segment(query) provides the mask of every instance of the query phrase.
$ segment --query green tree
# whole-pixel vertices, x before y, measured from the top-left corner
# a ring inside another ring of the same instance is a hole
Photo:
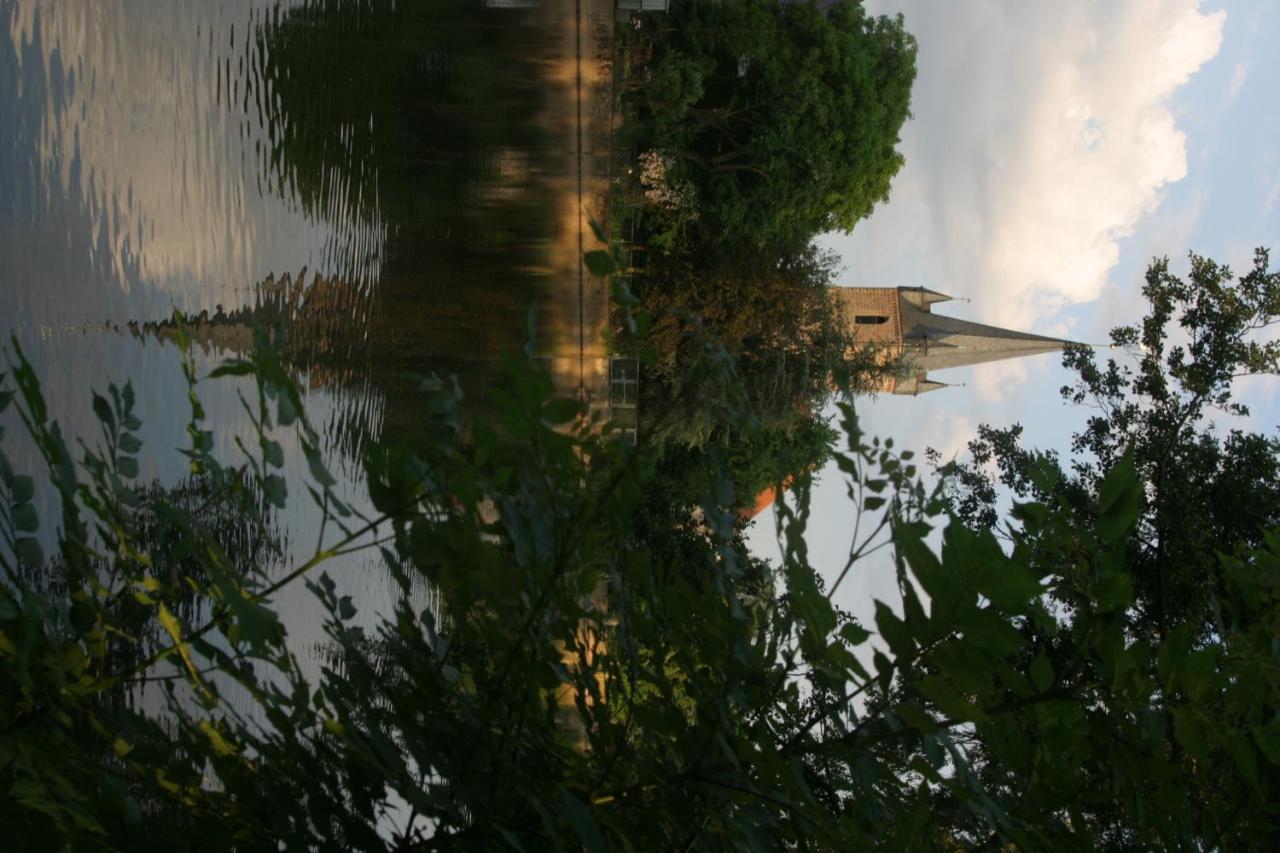
[[[1186,279],[1171,274],[1166,258],[1150,264],[1143,292],[1151,309],[1140,325],[1114,329],[1113,344],[1128,354],[1128,359],[1110,358],[1100,366],[1092,349],[1070,348],[1063,361],[1078,377],[1061,391],[1065,400],[1094,409],[1083,430],[1074,436],[1070,461],[1026,449],[1020,444],[1021,427],[983,427],[969,449],[973,460],[960,465],[949,498],[960,520],[979,526],[992,526],[998,517],[996,501],[1001,485],[1023,500],[1057,501],[1088,525],[1104,475],[1129,453],[1143,487],[1131,562],[1137,602],[1132,628],[1163,640],[1175,626],[1186,624],[1198,639],[1219,631],[1214,609],[1223,589],[1214,554],[1239,554],[1261,546],[1263,533],[1280,519],[1280,438],[1239,428],[1223,432],[1214,425],[1213,415],[1244,416],[1248,410],[1232,397],[1236,378],[1280,372],[1280,344],[1265,335],[1280,319],[1280,274],[1270,271],[1267,250],[1258,249],[1251,270],[1234,281],[1229,268],[1193,254]]]
[[[895,149],[901,125],[909,115],[910,90],[915,74],[915,43],[898,19],[869,16],[858,2],[840,2],[824,14],[812,3],[779,3],[766,0],[690,1],[673,4],[668,16],[656,16],[645,23],[654,51],[641,101],[639,145],[675,159],[668,184],[690,182],[695,189],[698,232],[708,243],[725,240],[763,245],[807,240],[816,233],[836,229],[849,230],[887,196],[891,180],[904,161]]]
[[[1133,631],[1134,569],[1141,569],[1143,482],[1132,453],[1102,476],[1092,502],[1017,504],[1017,541],[1006,551],[992,531],[947,522],[941,492],[922,483],[910,452],[861,434],[851,404],[840,403],[842,442],[831,453],[864,522],[842,567],[815,567],[804,540],[810,493],[802,481],[779,513],[783,560],[766,567],[743,550],[724,472],[711,466],[697,524],[673,514],[664,525],[642,510],[650,468],[641,449],[611,445],[528,362],[513,358],[496,425],[474,423],[465,444],[452,386],[428,381],[422,437],[410,450],[379,444],[365,459],[370,517],[343,502],[295,388],[261,335],[257,351],[214,372],[256,380],[253,430],[235,467],[214,457],[195,387],[187,453],[196,471],[252,481],[273,504],[288,504],[277,436],[291,431],[307,459],[308,491],[332,522],[278,574],[238,573],[214,540],[191,552],[175,578],[161,575],[127,508],[137,492],[132,416],[108,404],[98,408],[104,440],[73,459],[20,352],[0,385],[0,410],[12,407],[46,461],[44,476],[63,500],[57,537],[67,590],[58,597],[33,588],[18,568],[41,560],[30,542],[40,528],[31,479],[0,465],[0,818],[15,839],[55,849],[281,849],[921,849],[1012,845],[1022,849],[1264,849],[1277,831],[1280,683],[1273,642],[1280,609],[1280,536],[1273,523],[1254,546],[1205,556],[1202,570],[1219,576],[1218,631],[1202,638],[1177,628],[1161,640]],[[329,664],[318,681],[307,680],[270,601],[288,585],[305,581],[328,613]],[[875,604],[874,633],[835,608],[830,598],[867,553],[888,545],[899,577],[896,600]],[[354,605],[323,572],[326,560],[358,549],[377,554],[394,581],[391,605],[359,627]],[[119,612],[149,606],[168,637],[143,663],[120,667],[109,646],[132,641]],[[751,424],[754,415],[730,359],[719,360],[724,424]],[[165,685],[166,708],[103,707],[124,685]],[[199,531],[201,517],[177,505],[170,523]],[[209,604],[180,614],[170,605],[193,591]],[[435,592],[439,607],[422,607],[423,586]],[[940,548],[927,544],[932,530],[945,525]]]

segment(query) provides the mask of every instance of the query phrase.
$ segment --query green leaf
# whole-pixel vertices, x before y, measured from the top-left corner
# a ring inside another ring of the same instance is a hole
[[[1251,785],[1256,787],[1258,783],[1257,757],[1247,736],[1241,731],[1234,729],[1218,730],[1218,739],[1222,744],[1245,780]]]
[[[1054,671],[1052,665],[1042,650],[1031,663],[1030,672],[1032,682],[1038,692],[1043,693],[1049,690],[1054,682]]]
[[[287,497],[287,485],[283,477],[275,474],[267,474],[263,481],[263,492],[268,502],[280,509],[285,508]]]
[[[216,378],[230,376],[246,376],[255,373],[257,369],[255,365],[252,361],[242,360],[227,360],[211,371],[210,378]]]
[[[38,515],[33,505],[29,502],[23,502],[12,507],[12,516],[15,529],[22,532],[35,532],[39,526]]]
[[[608,244],[609,240],[607,232],[604,225],[597,220],[593,216],[589,216],[588,219],[589,226],[597,239],[602,243]]]
[[[1095,589],[1097,601],[1100,607],[1105,610],[1122,610],[1130,606],[1134,600],[1134,593],[1131,579],[1126,573],[1117,572],[1104,577]]]
[[[272,467],[279,468],[283,467],[284,461],[283,450],[280,444],[274,440],[264,439],[262,446],[263,453],[266,463]]]
[[[868,631],[856,624],[849,622],[841,627],[839,634],[849,645],[854,646],[860,645],[867,641],[871,635]]]
[[[1137,478],[1131,453],[1127,453],[1107,475],[1099,488],[1099,516],[1097,522],[1097,531],[1101,541],[1108,544],[1117,542],[1128,536],[1134,525],[1138,516],[1141,487]]]
[[[876,600],[875,605],[875,622],[881,636],[897,658],[905,658],[910,656],[914,650],[911,634],[906,624],[894,614],[892,610],[883,602]]]
[[[598,277],[603,278],[615,273],[618,269],[616,262],[608,252],[601,250],[593,250],[584,254],[583,259],[585,264],[592,274]]]
[[[1173,710],[1174,723],[1174,735],[1178,742],[1187,752],[1190,756],[1200,762],[1204,762],[1208,757],[1208,746],[1205,736],[1203,724],[1195,712],[1186,708],[1178,708]]]
[[[133,479],[138,476],[139,469],[136,457],[122,455],[117,457],[116,462],[117,469],[122,477]]]
[[[326,488],[335,485],[336,481],[328,470],[324,463],[322,455],[319,449],[310,443],[304,443],[304,451],[312,478],[319,485]]]
[[[114,431],[115,427],[115,419],[109,402],[103,397],[95,392],[92,392],[92,407],[96,416],[103,425],[110,431]]]
[[[976,705],[960,694],[956,688],[945,679],[935,675],[928,675],[921,679],[915,686],[918,693],[932,702],[943,713],[954,720],[981,721],[986,719],[985,713]]]
[[[12,503],[20,503],[32,500],[34,493],[34,481],[30,476],[24,475],[15,475],[10,485],[11,499]]]
[[[924,709],[915,703],[905,702],[894,706],[893,711],[905,724],[918,731],[927,734],[937,731],[937,723]]]
[[[337,605],[340,618],[345,621],[353,618],[356,614],[356,609],[352,602],[351,596],[343,596],[338,599]]]
[[[1254,741],[1260,750],[1272,764],[1280,765],[1280,734],[1274,724],[1270,726],[1255,725],[1251,727],[1251,733]]]
[[[33,537],[18,537],[15,541],[15,550],[19,563],[29,568],[40,568],[44,562],[44,556],[38,540]]]
[[[135,454],[142,448],[142,443],[136,436],[129,432],[121,433],[119,440],[119,447],[124,453]]]
[[[993,563],[977,586],[977,591],[987,598],[995,605],[1003,609],[1017,609],[1028,602],[1037,599],[1044,592],[1041,582],[1026,568],[1012,559],[998,563]]]

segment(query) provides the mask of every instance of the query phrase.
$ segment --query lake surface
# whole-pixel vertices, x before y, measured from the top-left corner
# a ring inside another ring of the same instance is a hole
[[[603,362],[604,290],[580,269],[585,216],[601,216],[608,164],[609,102],[597,57],[611,21],[611,4],[549,2],[525,8],[495,8],[472,2],[365,0],[0,0],[0,333],[21,345],[42,380],[52,412],[72,435],[96,436],[89,391],[132,380],[143,424],[140,479],[174,488],[186,474],[183,431],[190,414],[170,319],[176,310],[186,319],[201,374],[246,350],[255,320],[286,328],[285,364],[305,389],[311,420],[322,430],[341,494],[361,507],[361,448],[372,439],[411,440],[423,413],[413,374],[456,374],[471,412],[481,414],[504,353],[524,345],[530,306],[535,306],[537,351],[552,369],[559,392],[596,399]],[[235,461],[234,436],[252,433],[235,380],[200,385],[220,456]],[[319,514],[307,508],[297,448],[286,443],[292,507],[279,522],[284,542],[313,542]],[[385,578],[373,559],[329,567],[335,580],[374,610]],[[316,613],[306,592],[277,601],[298,642],[308,643]],[[33,471],[36,461],[6,415],[6,451],[17,469]],[[53,496],[40,495],[43,539],[52,543]]]

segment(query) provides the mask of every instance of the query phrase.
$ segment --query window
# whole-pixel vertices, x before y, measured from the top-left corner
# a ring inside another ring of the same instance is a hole
[[[635,407],[638,402],[639,367],[637,359],[627,358],[613,358],[610,362],[610,397],[611,407]]]
[[[860,325],[877,325],[884,324],[888,318],[882,315],[855,315],[855,324]]]

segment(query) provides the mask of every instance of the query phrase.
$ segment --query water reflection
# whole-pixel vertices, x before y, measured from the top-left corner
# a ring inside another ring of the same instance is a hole
[[[532,9],[496,8],[461,0],[396,3],[391,0],[95,0],[0,0],[0,121],[9,142],[0,151],[0,332],[16,337],[33,361],[56,415],[77,435],[93,429],[88,389],[133,378],[144,425],[143,475],[173,489],[185,474],[185,459],[169,448],[182,441],[185,391],[166,322],[176,307],[192,327],[202,369],[246,347],[252,322],[285,329],[287,365],[309,389],[313,419],[346,458],[347,492],[359,492],[356,459],[366,438],[411,438],[419,418],[409,374],[458,373],[468,399],[480,408],[503,354],[525,343],[527,309],[538,302],[538,337],[551,357],[582,362],[587,323],[599,324],[602,311],[583,312],[578,265],[581,179],[575,170],[574,58],[564,36],[575,6],[554,1]],[[219,452],[234,460],[233,433],[249,433],[233,382],[204,388],[211,426],[223,439]],[[18,468],[31,470],[35,459],[9,429],[5,447]],[[315,524],[300,507],[281,523],[307,542]],[[53,517],[45,494],[42,517]]]

